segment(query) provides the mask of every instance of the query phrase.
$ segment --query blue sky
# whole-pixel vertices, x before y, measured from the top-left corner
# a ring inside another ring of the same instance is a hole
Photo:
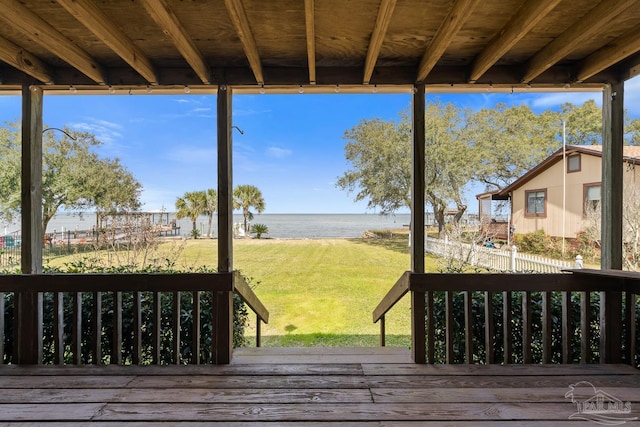
[[[235,95],[233,99],[233,122],[245,133],[233,132],[234,184],[253,184],[262,191],[266,204],[266,213],[374,213],[366,208],[366,203],[353,203],[353,195],[337,189],[334,182],[349,168],[344,156],[344,132],[364,119],[381,118],[387,120],[397,120],[400,111],[410,106],[410,94],[376,94],[362,95],[335,94],[329,95],[294,94],[290,95],[259,94],[253,95]],[[44,125],[93,132],[104,144],[99,152],[104,156],[120,158],[123,163],[143,185],[142,199],[144,210],[173,209],[176,198],[188,191],[216,188],[216,97],[212,95],[189,94],[175,95],[93,95],[45,95],[44,112]],[[434,98],[460,106],[478,109],[504,102],[510,105],[528,104],[536,111],[556,109],[564,102],[579,104],[593,98],[601,105],[602,93],[488,93],[453,95],[438,94],[427,95],[427,102]],[[3,124],[20,119],[20,96],[0,96],[0,120]],[[628,81],[625,96],[625,107],[632,118],[640,117],[640,79]],[[478,211],[473,195],[482,190],[477,187],[469,187],[467,201],[470,211]]]

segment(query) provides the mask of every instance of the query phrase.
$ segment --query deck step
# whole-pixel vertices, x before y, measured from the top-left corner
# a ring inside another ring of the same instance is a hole
[[[400,347],[269,347],[251,348],[250,347],[234,349],[232,364],[308,364],[312,363],[329,364],[362,363],[412,363],[409,349]]]

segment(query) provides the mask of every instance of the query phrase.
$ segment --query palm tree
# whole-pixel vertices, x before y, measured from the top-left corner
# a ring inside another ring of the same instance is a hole
[[[247,236],[249,231],[248,228],[248,221],[253,219],[253,213],[249,210],[253,206],[258,213],[264,212],[265,204],[262,194],[258,188],[252,185],[239,185],[233,190],[234,208],[242,208],[244,223],[245,236]]]
[[[263,234],[269,234],[269,229],[267,225],[265,224],[255,224],[251,226],[251,230],[249,231],[253,234],[256,234],[256,238],[259,239],[261,238]]]
[[[206,208],[206,191],[195,191],[193,192],[186,192],[182,197],[178,197],[175,204],[176,210],[176,218],[180,219],[186,217],[191,220],[193,225],[192,236],[196,239],[198,232],[197,233],[196,223],[197,219],[200,214],[205,212]]]
[[[217,191],[214,189],[207,189],[205,193],[205,197],[206,203],[204,211],[202,213],[208,217],[208,222],[207,237],[212,238],[213,236],[211,232],[212,226],[213,216],[216,211],[217,207]]]

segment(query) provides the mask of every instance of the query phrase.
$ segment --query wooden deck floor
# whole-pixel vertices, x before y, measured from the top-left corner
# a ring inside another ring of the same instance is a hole
[[[571,385],[583,382],[575,390],[583,400],[599,395],[606,399],[619,399],[630,404],[630,413],[605,414],[631,425],[640,425],[640,372],[628,366],[610,365],[551,365],[521,366],[416,365],[411,363],[407,350],[391,348],[361,349],[280,349],[262,348],[237,350],[232,364],[225,366],[170,366],[166,367],[110,366],[101,367],[47,366],[34,367],[0,366],[0,425],[144,425],[292,426],[334,426],[349,427],[382,426],[597,426],[594,421],[569,419],[577,413],[577,405],[565,396]]]

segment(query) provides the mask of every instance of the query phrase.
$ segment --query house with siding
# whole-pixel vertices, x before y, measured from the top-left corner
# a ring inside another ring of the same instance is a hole
[[[564,149],[560,149],[508,186],[498,191],[477,195],[480,217],[483,222],[491,224],[491,229],[501,230],[498,237],[502,237],[509,224],[514,234],[524,234],[542,230],[549,235],[558,237],[575,238],[587,225],[588,206],[599,206],[601,199],[602,165],[602,146],[598,145],[583,146],[579,145],[567,145]],[[637,165],[640,161],[640,146],[624,146],[622,167],[624,187],[640,186],[639,173]],[[509,200],[510,210],[509,221],[503,223],[492,221],[491,210],[492,202],[498,200]]]

